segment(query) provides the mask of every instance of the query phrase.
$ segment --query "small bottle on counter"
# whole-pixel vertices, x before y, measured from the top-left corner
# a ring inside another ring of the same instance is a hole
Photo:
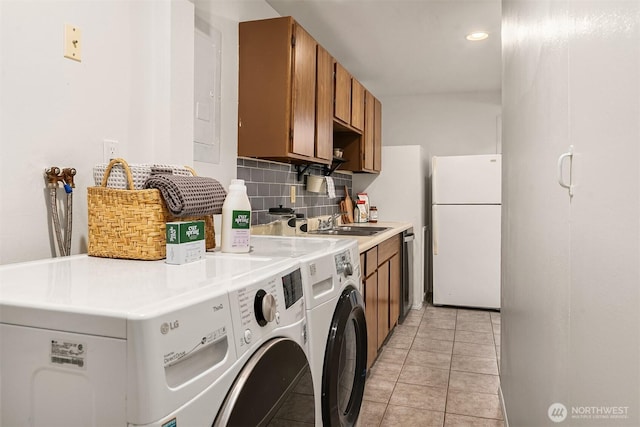
[[[245,253],[250,251],[250,246],[251,206],[247,194],[247,190],[243,180],[239,179],[232,179],[229,187],[229,191],[223,204],[222,211],[221,238],[221,252],[240,253]]]
[[[376,206],[371,206],[369,212],[369,222],[373,223],[377,223],[378,219],[378,211]]]

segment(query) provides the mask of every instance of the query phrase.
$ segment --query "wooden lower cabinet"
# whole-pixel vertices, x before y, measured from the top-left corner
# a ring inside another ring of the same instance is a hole
[[[402,274],[401,269],[401,257],[398,251],[389,261],[390,270],[389,275],[389,288],[390,292],[389,299],[389,321],[390,325],[396,325],[399,319],[400,311],[401,287]]]
[[[377,271],[363,281],[364,285],[365,315],[367,327],[367,368],[371,367],[377,356],[378,348],[377,341],[377,301],[378,297],[377,290]]]
[[[378,309],[377,318],[377,338],[378,350],[386,338],[390,330],[389,319],[389,270],[390,272],[389,262],[385,262],[378,267],[377,274],[378,278],[377,285],[377,293],[378,297],[377,302]]]
[[[399,234],[370,249],[360,256],[365,306],[365,314],[367,325],[368,352],[367,363],[369,368],[375,360],[380,349],[391,331],[398,322],[399,314],[401,276],[400,261],[401,235]]]

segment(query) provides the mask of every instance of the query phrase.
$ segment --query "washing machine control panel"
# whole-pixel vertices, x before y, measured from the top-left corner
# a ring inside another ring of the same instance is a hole
[[[254,313],[257,321],[260,326],[265,326],[269,322],[273,321],[276,317],[277,309],[276,299],[272,294],[268,293],[262,289],[259,289],[255,295],[254,300]]]
[[[345,276],[349,276],[353,274],[354,270],[353,265],[351,259],[351,255],[349,249],[339,253],[334,256],[335,262],[336,270],[338,274],[344,274]]]
[[[279,329],[288,327],[304,320],[304,302],[300,269],[298,266],[289,268],[285,271],[240,287],[229,292],[235,336],[235,342],[238,358],[255,345],[259,345],[263,340]]]

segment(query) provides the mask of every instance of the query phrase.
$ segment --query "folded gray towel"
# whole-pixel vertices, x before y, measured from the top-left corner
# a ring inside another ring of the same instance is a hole
[[[156,174],[150,176],[145,183],[145,188],[153,188],[159,190],[169,211],[175,216],[180,217],[186,217],[216,214],[222,213],[222,206],[226,196],[226,192],[221,184],[216,180],[211,178],[196,176],[191,177],[165,174]]]

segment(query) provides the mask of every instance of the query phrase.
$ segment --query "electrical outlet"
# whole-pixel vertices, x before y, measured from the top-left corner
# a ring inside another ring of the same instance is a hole
[[[103,142],[103,160],[106,164],[112,159],[119,157],[119,142],[115,140],[111,140],[105,139]]]
[[[296,201],[296,187],[292,185],[290,188],[290,201],[293,205]]]

